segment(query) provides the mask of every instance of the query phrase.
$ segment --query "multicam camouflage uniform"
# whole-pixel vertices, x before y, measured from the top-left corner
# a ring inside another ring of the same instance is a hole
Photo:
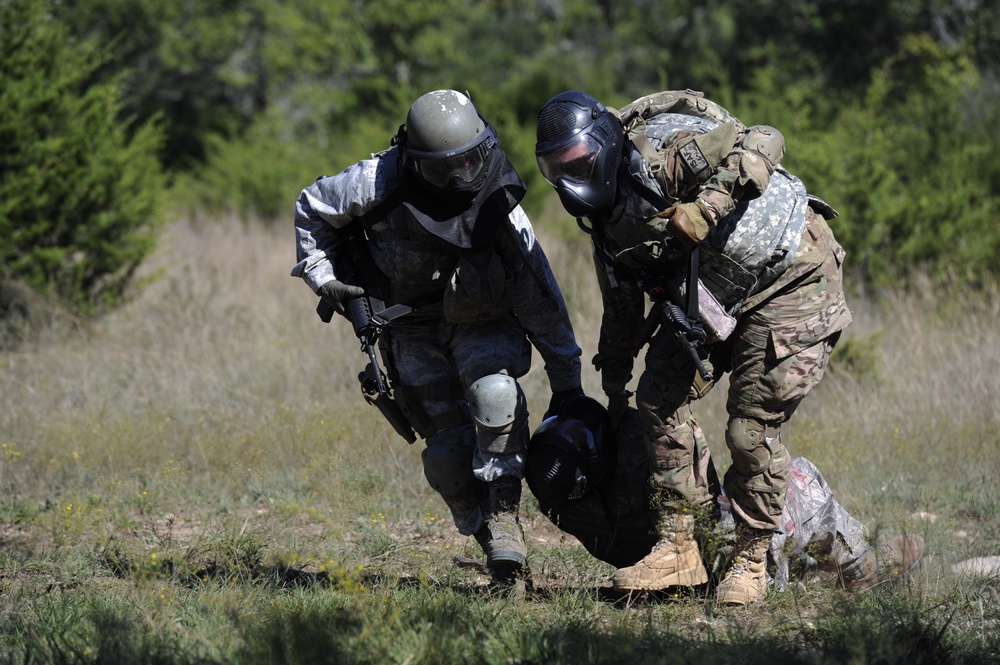
[[[670,253],[674,241],[654,216],[663,209],[641,190],[652,190],[670,204],[676,195],[700,196],[722,214],[700,248],[699,278],[737,322],[729,337],[708,346],[715,376],[730,371],[727,440],[734,461],[725,477],[725,488],[739,521],[753,529],[778,532],[792,460],[780,440],[779,429],[822,376],[840,331],[852,321],[840,281],[843,252],[822,216],[835,214],[824,202],[809,196],[800,180],[777,165],[769,165],[752,151],[734,145],[717,176],[705,183],[679,183],[662,188],[638,149],[626,153],[632,178],[619,179],[619,195],[608,217],[594,219],[596,268],[606,307],[596,365],[602,370],[602,387],[610,395],[623,391],[631,376],[633,336],[645,310],[642,281],[652,275],[667,278],[685,273],[686,260]],[[711,464],[704,438],[690,407],[696,366],[672,336],[661,329],[648,346],[635,400],[642,416],[652,467],[652,478],[663,507],[669,510],[684,504],[707,504],[713,496]],[[642,131],[655,148],[676,144],[676,137],[707,133],[722,124],[712,119],[665,112],[647,120]],[[668,165],[665,173],[685,173]]]
[[[485,204],[476,222],[477,230],[491,224],[497,227],[496,235],[472,248],[460,248],[433,234],[416,221],[405,199],[388,209],[381,205],[399,195],[404,174],[396,147],[355,164],[333,177],[324,177],[302,191],[297,203],[295,220],[299,261],[291,275],[301,277],[314,289],[333,278],[344,230],[364,217],[371,254],[388,287],[387,306],[419,302],[417,310],[393,322],[379,340],[380,350],[399,402],[417,433],[427,441],[423,456],[425,476],[448,504],[459,532],[465,535],[477,534],[490,507],[486,486],[500,477],[516,478],[518,499],[528,433],[526,410],[503,439],[508,444],[499,450],[486,447],[477,432],[469,406],[469,387],[482,377],[504,373],[515,379],[528,372],[532,345],[541,353],[552,391],[569,390],[580,386],[580,354],[560,291],[530,223],[519,204],[501,208]],[[482,280],[468,278],[479,266]],[[458,280],[457,266],[465,265]]]

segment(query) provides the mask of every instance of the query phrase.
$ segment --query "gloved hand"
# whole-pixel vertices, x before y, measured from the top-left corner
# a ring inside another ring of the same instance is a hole
[[[345,314],[344,302],[350,299],[364,295],[364,289],[357,286],[344,283],[337,280],[330,280],[319,287],[317,293],[326,302],[339,314]]]
[[[585,394],[582,387],[578,386],[571,389],[553,392],[547,409],[543,415],[543,419],[547,419],[558,414],[559,410],[564,402],[573,397],[577,396],[581,396]]]
[[[707,236],[716,221],[709,206],[703,201],[699,199],[695,201],[676,204],[667,209],[657,213],[657,217],[668,221],[668,228],[672,234],[688,246],[693,246],[702,242]]]
[[[617,431],[621,420],[627,410],[632,393],[626,390],[619,393],[608,395],[608,420],[609,426],[612,431]]]

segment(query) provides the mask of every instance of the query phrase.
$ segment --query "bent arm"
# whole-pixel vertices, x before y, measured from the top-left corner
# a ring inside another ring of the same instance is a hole
[[[326,282],[336,278],[332,260],[341,241],[341,230],[353,220],[363,215],[384,200],[391,185],[393,157],[391,152],[355,164],[334,176],[323,176],[311,185],[302,190],[296,202],[294,219],[297,262],[290,273],[294,277],[300,277],[315,291]]]
[[[597,354],[592,361],[601,374],[602,388],[607,396],[622,394],[631,378],[634,361],[633,355],[636,333],[640,328],[644,318],[645,296],[629,270],[613,263],[610,257],[605,255],[599,243],[595,242],[593,246],[593,259],[603,302],[603,314]]]
[[[766,125],[748,127],[740,141],[726,156],[716,171],[705,183],[697,198],[706,204],[714,212],[716,222],[732,212],[739,203],[759,197],[766,188],[773,173],[784,154],[784,138],[778,130]]]

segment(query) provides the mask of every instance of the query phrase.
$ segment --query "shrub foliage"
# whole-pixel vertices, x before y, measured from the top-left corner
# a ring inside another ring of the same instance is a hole
[[[20,282],[41,293],[73,305],[84,313],[98,312],[121,301],[138,266],[153,248],[163,179],[156,156],[160,132],[153,119],[132,126],[119,117],[121,100],[117,78],[94,82],[93,77],[106,55],[95,41],[73,41],[63,26],[49,17],[44,0],[11,0],[0,3],[0,238],[0,282]]]
[[[809,0],[627,0],[498,1],[452,0],[287,0],[194,0],[180,4],[141,0],[0,0],[3,89],[0,110],[0,230],[5,234],[0,279],[19,279],[54,292],[89,310],[118,301],[152,240],[160,167],[172,176],[174,202],[197,212],[237,211],[286,223],[297,191],[321,174],[330,174],[387,146],[412,100],[427,90],[449,87],[467,91],[498,130],[511,160],[529,186],[524,205],[532,217],[558,206],[533,161],[534,125],[540,105],[562,89],[582,89],[615,107],[658,89],[699,88],[749,123],[774,124],[788,139],[786,165],[842,214],[833,227],[847,250],[852,283],[900,281],[914,270],[928,270],[938,279],[976,285],[999,272],[1000,147],[996,131],[1000,106],[1000,6],[951,2],[836,2]]]

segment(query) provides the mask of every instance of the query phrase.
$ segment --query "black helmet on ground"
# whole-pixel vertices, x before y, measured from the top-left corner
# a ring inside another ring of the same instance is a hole
[[[607,428],[607,411],[601,403],[588,396],[576,396],[563,403],[558,414],[543,421],[533,433],[528,448],[525,477],[530,490],[545,510],[556,507],[586,496],[605,480],[612,464],[612,449],[604,439]]]
[[[556,190],[564,207],[569,214],[579,217],[586,217],[607,212],[614,203],[618,170],[623,158],[624,134],[619,119],[593,96],[577,91],[566,91],[550,99],[539,112],[537,128],[536,159],[542,175]]]

